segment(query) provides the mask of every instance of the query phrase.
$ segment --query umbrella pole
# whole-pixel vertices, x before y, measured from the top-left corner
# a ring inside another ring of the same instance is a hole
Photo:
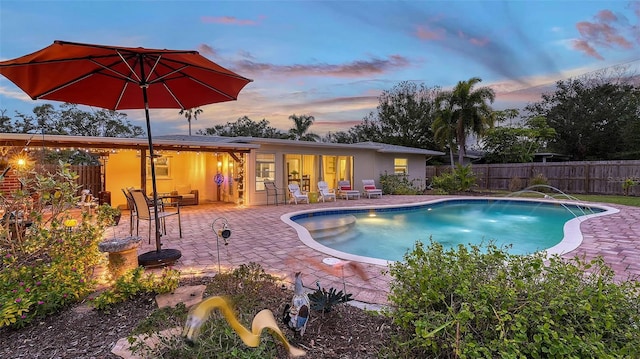
[[[148,107],[146,87],[143,87],[143,94],[145,105],[146,124],[148,137],[148,142],[150,161],[153,194],[154,216],[155,231],[156,249],[159,252],[161,249],[161,238],[159,218],[158,211],[158,196],[156,180],[155,165],[154,161],[155,157],[153,149],[150,121],[150,116]]]
[[[138,258],[139,264],[145,267],[155,267],[168,265],[172,264],[181,257],[181,252],[176,249],[166,249],[162,250],[160,227],[158,211],[158,195],[156,183],[156,178],[153,147],[151,131],[150,118],[147,93],[147,88],[143,83],[142,87],[145,106],[146,123],[148,139],[153,193],[154,216],[156,245],[156,250],[141,254]]]

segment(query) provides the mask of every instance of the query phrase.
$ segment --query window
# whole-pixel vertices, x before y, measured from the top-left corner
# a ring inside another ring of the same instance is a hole
[[[156,178],[170,178],[171,173],[170,170],[170,162],[168,157],[159,157],[155,158],[154,162],[155,164],[155,168]],[[151,174],[151,169],[150,162],[148,162],[147,169],[147,174],[150,178]]]
[[[395,158],[394,161],[394,174],[400,175],[404,175],[408,174],[408,159],[404,158]]]
[[[258,153],[256,156],[256,190],[261,191],[265,190],[264,181],[275,181],[275,154],[268,154]]]

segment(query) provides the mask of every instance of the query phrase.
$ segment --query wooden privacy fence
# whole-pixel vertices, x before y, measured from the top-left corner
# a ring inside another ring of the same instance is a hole
[[[593,161],[571,162],[523,163],[501,164],[473,164],[471,168],[476,175],[478,188],[488,190],[513,190],[509,185],[519,180],[521,184],[521,189],[530,185],[535,177],[542,175],[547,179],[547,184],[569,194],[599,194],[624,195],[623,182],[629,178],[640,183],[640,160],[630,160],[628,161]],[[427,166],[426,175],[429,179],[446,171],[450,171],[451,167],[447,166]],[[640,184],[629,188],[629,195],[640,196]]]
[[[97,197],[102,190],[102,183],[101,166],[72,165],[71,165],[69,170],[79,175],[75,182],[80,186],[80,190],[85,189],[89,189],[93,195]],[[45,165],[44,168],[47,172],[54,173],[60,168],[56,165]]]

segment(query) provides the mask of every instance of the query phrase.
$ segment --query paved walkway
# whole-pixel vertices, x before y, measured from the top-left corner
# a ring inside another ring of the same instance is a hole
[[[366,271],[368,279],[364,280],[350,269],[336,270],[322,262],[328,255],[309,248],[300,241],[295,230],[280,220],[280,216],[286,213],[314,208],[349,207],[383,204],[418,203],[445,197],[441,196],[396,196],[386,195],[379,199],[340,200],[334,202],[292,205],[240,207],[232,204],[206,204],[181,208],[183,238],[179,239],[177,223],[172,217],[167,220],[167,235],[163,237],[163,248],[174,248],[182,251],[182,257],[174,265],[184,276],[195,275],[213,275],[218,272],[218,264],[223,272],[251,262],[259,263],[269,273],[280,277],[287,282],[292,282],[294,272],[301,271],[306,286],[313,289],[317,280],[326,288],[334,287],[341,290],[345,284],[348,293],[352,293],[355,300],[375,304],[386,304],[391,277],[387,273],[388,267],[363,263],[362,268]],[[630,275],[640,275],[640,208],[606,204],[621,211],[616,214],[593,218],[581,223],[581,228],[585,238],[581,246],[564,257],[584,256],[588,259],[601,255],[616,272],[618,279],[625,279]],[[221,217],[226,218],[231,226],[232,234],[226,246],[220,239],[219,262],[215,236],[211,226],[213,221]],[[139,253],[155,250],[155,239],[150,246],[147,240],[147,222],[142,222],[140,234],[143,238]],[[128,235],[129,219],[126,212],[115,232],[108,228],[107,236],[114,235],[121,236]]]

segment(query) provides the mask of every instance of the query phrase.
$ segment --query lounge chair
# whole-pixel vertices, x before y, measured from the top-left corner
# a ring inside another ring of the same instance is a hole
[[[319,196],[319,200],[321,199],[323,203],[327,199],[331,199],[336,202],[336,195],[335,190],[329,188],[327,182],[323,181],[319,181],[318,184]]]
[[[290,196],[290,203],[293,201],[296,205],[300,200],[300,202],[304,202],[309,203],[309,198],[307,193],[302,193],[298,184],[296,184],[292,183],[288,185],[288,188]]]
[[[360,197],[360,193],[358,190],[354,190],[351,186],[350,182],[345,180],[341,180],[343,181],[338,181],[338,196],[347,200],[351,198],[354,199],[359,199]]]
[[[382,197],[382,189],[380,189],[376,188],[375,181],[373,180],[365,179],[363,180],[362,181],[364,190],[364,194],[366,194],[368,198],[371,198],[371,196],[377,196]]]

